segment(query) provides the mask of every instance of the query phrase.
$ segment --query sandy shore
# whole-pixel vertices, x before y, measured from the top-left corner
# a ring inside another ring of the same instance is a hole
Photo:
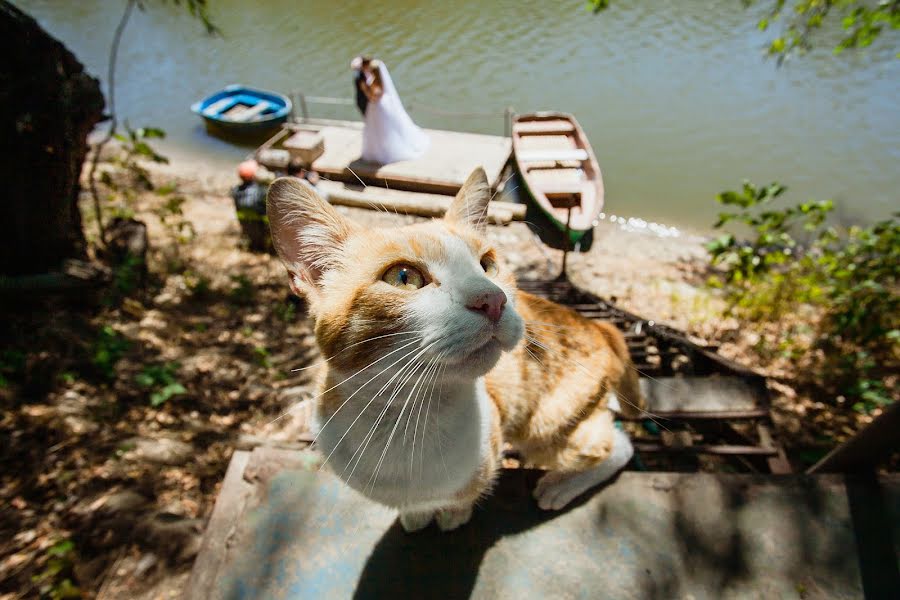
[[[236,179],[233,170],[197,157],[169,154],[172,163],[151,168],[156,190],[129,189],[131,198],[123,207],[147,224],[150,241],[148,284],[133,288],[123,300],[98,311],[65,310],[49,321],[44,311],[24,314],[18,343],[31,355],[51,361],[35,376],[45,377],[51,368],[70,375],[43,396],[15,411],[6,426],[15,430],[13,455],[44,455],[48,439],[54,449],[41,467],[42,479],[29,484],[28,473],[15,474],[13,484],[0,490],[0,498],[15,511],[5,543],[0,542],[0,571],[18,565],[13,575],[19,586],[30,584],[46,560],[46,548],[56,540],[71,537],[79,551],[72,564],[82,590],[108,598],[177,598],[182,590],[233,450],[267,444],[293,449],[305,445],[300,435],[307,427],[309,400],[315,393],[313,365],[321,361],[304,307],[290,296],[283,267],[275,256],[246,251],[229,191]],[[567,274],[575,284],[646,318],[665,323],[719,346],[722,354],[774,377],[771,384],[776,433],[782,443],[809,444],[825,434],[834,439],[850,434],[862,423],[839,419],[824,405],[794,392],[772,364],[763,369],[752,349],[760,334],[722,315],[722,301],[704,287],[706,260],[702,236],[687,233],[671,238],[627,230],[628,220],[609,218],[597,227],[590,252],[570,255]],[[542,245],[524,222],[487,230],[501,256],[520,278],[552,278],[559,274],[562,253]],[[58,348],[95,338],[99,330],[127,343],[107,379],[92,373],[91,352],[58,353]],[[149,369],[166,370],[185,390],[157,406],[151,403],[150,392],[141,382]],[[418,218],[339,206],[352,220],[392,228]],[[185,198],[178,219],[189,220],[196,234],[183,240],[160,219],[172,217],[166,205],[175,197]],[[84,215],[87,235],[96,233],[88,202]],[[57,481],[65,481],[65,504],[60,504]],[[150,533],[136,540],[127,533],[138,527]],[[16,490],[27,485],[31,490],[27,499]],[[1,399],[16,392],[0,388]],[[122,198],[111,193],[110,208]],[[124,178],[120,170],[112,169],[113,177]]]
[[[708,331],[701,321],[708,314],[712,299],[702,287],[697,273],[704,268],[706,252],[702,245],[710,234],[681,230],[675,235],[659,235],[644,228],[640,230],[628,223],[627,217],[607,215],[596,227],[593,245],[589,252],[569,254],[567,272],[572,281],[598,295],[614,299],[625,308],[640,315],[698,334]],[[238,229],[229,194],[230,188],[238,182],[233,169],[223,169],[220,162],[209,162],[176,151],[169,165],[153,167],[160,179],[175,178],[183,191],[189,192],[196,209],[204,213],[204,224],[209,218]],[[491,226],[488,233],[502,252],[502,256],[520,278],[554,278],[560,271],[563,253],[545,246],[526,224],[520,222],[505,226]],[[339,207],[349,218],[376,226],[387,226],[414,222],[418,218],[385,214],[378,211]]]

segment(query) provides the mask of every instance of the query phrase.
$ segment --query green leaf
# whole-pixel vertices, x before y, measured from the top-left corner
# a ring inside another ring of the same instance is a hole
[[[70,540],[63,540],[56,543],[51,547],[47,551],[49,555],[57,557],[62,557],[66,555],[74,550],[74,543]]]

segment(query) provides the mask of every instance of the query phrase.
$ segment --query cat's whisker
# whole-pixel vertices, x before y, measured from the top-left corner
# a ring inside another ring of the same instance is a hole
[[[320,471],[356,423],[372,403],[385,391],[392,381],[402,376],[407,369],[418,360],[418,358],[428,350],[429,346],[423,348],[418,348],[409,353],[405,354],[402,358],[384,370],[375,377],[385,372],[408,356],[415,354],[411,359],[384,383],[377,393],[373,395],[357,416],[347,428],[330,453],[320,467]],[[359,392],[375,378],[373,378],[361,386],[348,397],[337,410],[339,411],[355,395]],[[325,429],[325,427],[337,413],[336,411],[321,429],[319,433]],[[390,399],[386,404],[383,412],[385,412],[390,404]],[[376,428],[373,424],[372,431]],[[351,457],[351,461],[356,454]]]
[[[313,443],[317,440],[321,433],[338,413],[349,401],[357,393],[372,381],[410,355],[419,350],[415,349],[407,354],[406,354],[370,379],[350,395],[327,420],[322,426],[314,438]],[[339,383],[318,394],[314,399],[317,399],[347,382],[374,365],[388,357],[400,351],[413,344],[420,342],[424,338],[418,338],[404,344],[398,348],[377,359],[365,367]]]
[[[400,411],[376,466],[367,488],[372,489],[377,482],[377,477],[379,473],[385,457],[404,413],[409,402],[422,380],[424,374],[424,370],[419,376],[409,394]]]
[[[543,323],[531,321],[526,321],[526,328],[530,327],[534,330],[541,331],[545,333],[567,332],[573,330],[569,326],[558,325],[547,323]],[[672,391],[677,391],[676,387],[650,375],[634,366],[630,363],[626,365],[642,376],[657,382],[659,385]]]
[[[411,335],[419,333],[423,333],[427,330],[413,330],[381,335],[369,338],[350,345],[341,350],[330,357],[323,359],[305,367],[291,369],[291,372],[299,372],[323,365],[334,359],[351,348],[373,341],[399,335]]]
[[[411,372],[415,372],[421,365],[418,359],[428,348],[419,349],[418,354],[409,360],[376,392],[347,429],[332,451],[319,468],[319,472],[323,469],[328,460],[358,420],[368,408],[387,388],[394,380],[402,376],[412,366]],[[378,426],[389,408],[394,396],[392,395],[391,399],[386,403],[378,417],[366,434],[357,449],[347,462],[340,475],[342,480],[350,464],[356,458],[353,468],[345,480],[349,483],[357,467],[364,456],[369,443],[374,436]]]
[[[424,338],[420,338],[409,342],[382,357],[382,358],[371,363],[362,369],[361,369],[343,381],[313,397],[308,400],[313,402],[325,394],[333,390],[342,385],[380,361],[384,358],[401,350],[410,345],[419,341]],[[291,406],[288,410],[271,421],[270,424],[276,422],[282,418],[290,414],[307,400],[303,400]],[[346,403],[346,400],[321,428],[314,438],[312,443],[315,443],[321,433],[334,416]],[[379,375],[383,373],[393,365],[380,372]],[[347,401],[349,401],[348,397]]]
[[[367,447],[374,435],[378,426],[390,407],[398,392],[396,385],[394,390],[387,401],[378,417],[360,443],[360,446],[347,463],[347,467],[353,460],[359,454],[349,476],[345,480],[350,481],[357,467],[360,463]],[[418,359],[439,340],[437,340],[424,348],[382,386],[379,390],[373,397],[360,414],[365,411],[374,399],[378,398],[387,388],[393,380],[399,377],[409,368],[408,374],[403,378],[399,388],[400,390],[422,364]],[[348,431],[353,426],[352,423]],[[346,465],[342,475],[346,470]]]
[[[355,172],[348,164],[347,168],[354,176],[360,183],[363,187],[364,189],[369,186],[365,183]]]
[[[500,191],[505,185],[515,174],[513,171],[504,181],[499,184],[494,192],[491,196],[488,202],[493,201],[494,197],[496,197],[500,192]]]
[[[619,390],[610,390],[607,386],[607,392],[614,391],[617,397],[631,406],[641,414],[652,421],[660,427],[668,431],[670,430],[656,419],[673,420],[660,415],[656,415],[644,409],[621,394]],[[525,336],[527,340],[544,350],[544,351],[555,354],[563,360],[571,363],[580,368],[587,374],[593,377],[597,375],[579,362],[572,358],[563,356],[531,336]]]
[[[426,385],[421,389],[424,389],[428,384],[429,378],[436,368],[437,366],[437,357],[433,357],[429,362],[424,372],[426,379]],[[409,413],[403,434],[403,445],[405,446],[409,427],[413,411],[418,400],[418,394],[414,400],[413,408]]]
[[[370,442],[374,437],[382,420],[387,413],[396,396],[392,394],[385,403],[375,420],[363,438],[360,442],[359,446],[345,466],[341,476],[346,472],[348,466],[355,461],[349,475],[346,480],[349,482],[363,458]],[[404,380],[405,382],[424,364],[416,359],[410,361],[404,368],[405,373],[408,373]],[[365,411],[369,406],[367,405],[360,414]],[[381,394],[377,394],[376,398]]]
[[[436,356],[432,361],[426,384],[423,388],[423,392],[419,404],[411,447],[410,458],[410,479],[412,479],[414,460],[416,436],[417,436],[419,421],[425,402],[427,392],[425,391],[428,387],[430,382],[432,391],[434,386],[433,384],[438,371],[441,366],[439,362],[440,356]],[[411,409],[406,427],[408,429],[409,424],[412,414]],[[404,447],[406,439],[406,430],[404,430]]]
[[[446,372],[447,364],[442,364],[439,371],[433,381],[429,395],[428,402],[425,413],[425,419],[423,425],[423,430],[421,443],[419,479],[422,480],[423,470],[424,472],[425,446],[425,438],[427,427],[428,417],[436,385],[439,380],[442,381],[445,370]],[[438,436],[441,434],[438,430]],[[440,358],[443,358],[443,353]],[[415,433],[414,435],[414,442],[415,440]]]

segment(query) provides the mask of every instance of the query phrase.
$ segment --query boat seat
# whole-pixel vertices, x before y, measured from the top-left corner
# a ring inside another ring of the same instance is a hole
[[[554,195],[579,194],[584,194],[585,188],[590,187],[588,182],[581,181],[577,182],[547,182],[534,184],[536,188],[547,196]]]
[[[576,149],[561,149],[531,150],[517,153],[517,157],[520,161],[527,162],[560,161],[586,161],[589,157],[587,151],[583,149],[578,148]]]
[[[587,181],[580,182],[561,182],[557,183],[551,182],[542,183],[535,186],[536,190],[545,195],[550,203],[554,208],[565,208],[581,206],[592,203],[595,189],[591,182]]]
[[[203,116],[214,117],[219,115],[230,107],[235,101],[234,97],[228,96],[230,97],[223,98],[210,105],[203,110]]]
[[[562,120],[550,120],[548,121],[533,121],[516,123],[514,126],[514,132],[521,135],[538,135],[567,133],[571,133],[575,131],[574,125],[568,121]]]
[[[260,100],[256,105],[243,112],[230,118],[230,120],[238,122],[247,122],[254,119],[273,106],[271,103],[265,100]]]

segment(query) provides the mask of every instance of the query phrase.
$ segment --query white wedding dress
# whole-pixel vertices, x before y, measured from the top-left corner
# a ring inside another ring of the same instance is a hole
[[[366,161],[381,164],[413,159],[422,155],[429,147],[430,141],[426,133],[414,123],[406,111],[394,86],[386,66],[382,62],[379,66],[383,87],[383,93],[380,99],[368,103],[365,114],[364,122],[362,152],[361,158]]]

